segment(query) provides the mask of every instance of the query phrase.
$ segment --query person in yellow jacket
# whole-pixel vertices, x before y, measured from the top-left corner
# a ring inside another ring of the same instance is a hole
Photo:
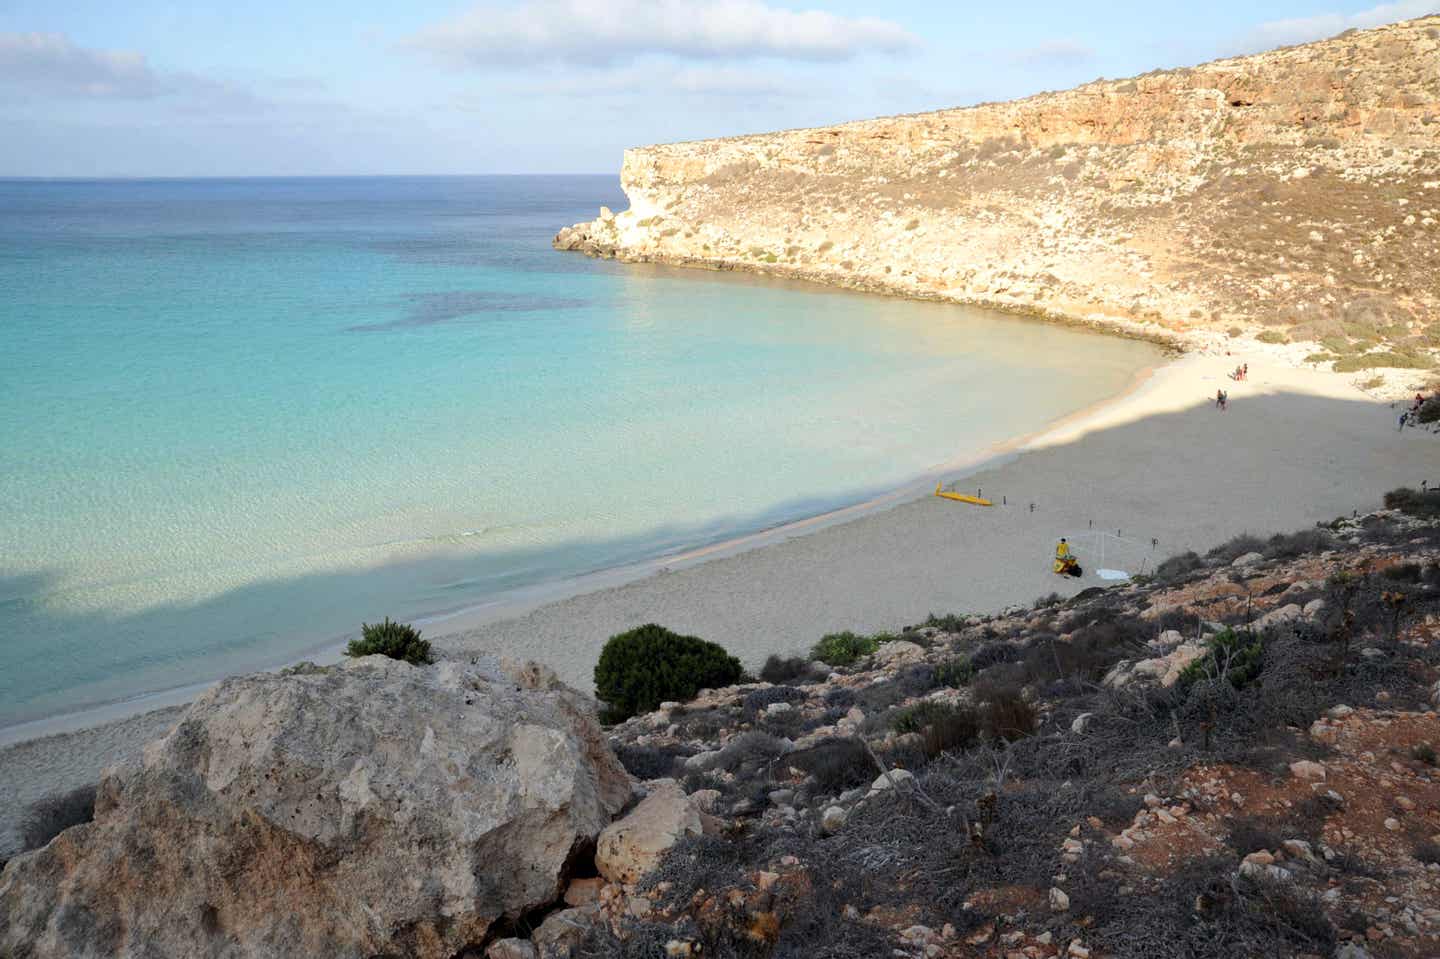
[[[1055,549],[1055,558],[1052,570],[1057,574],[1068,574],[1076,563],[1066,539],[1061,537]]]

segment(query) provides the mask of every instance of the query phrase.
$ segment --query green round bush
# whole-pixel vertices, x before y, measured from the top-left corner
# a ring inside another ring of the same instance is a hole
[[[860,659],[877,651],[881,642],[881,636],[861,636],[849,631],[825,635],[812,648],[810,655],[812,659],[821,661],[832,667],[850,666]]]
[[[415,665],[431,664],[434,660],[429,642],[421,638],[421,633],[411,625],[393,622],[388,617],[380,624],[362,624],[362,638],[349,641],[345,652],[347,656],[355,657],[379,654]]]
[[[664,701],[688,701],[701,689],[725,687],[739,682],[744,674],[740,662],[717,644],[677,633],[655,624],[648,624],[611,637],[605,645],[593,672],[598,698],[608,706],[605,718],[613,722],[656,709]]]

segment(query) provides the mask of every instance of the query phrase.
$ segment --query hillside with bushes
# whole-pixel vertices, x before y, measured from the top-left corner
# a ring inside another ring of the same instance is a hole
[[[1440,491],[1401,489],[1386,495],[1384,509],[1290,534],[1239,537],[1204,554],[1187,553],[1160,564],[1152,577],[983,615],[949,612],[898,632],[818,636],[811,649],[773,654],[753,679],[719,646],[651,623],[612,638],[595,670],[610,727],[598,724],[596,704],[541,665],[485,657],[434,662],[415,629],[388,621],[368,628],[343,662],[228,679],[201,696],[139,762],[110,768],[100,783],[34,804],[23,831],[27,848],[0,870],[0,956],[403,956],[502,959],[876,959],[1232,959],[1423,959],[1440,951]]]
[[[1383,511],[1288,535],[1238,538],[1202,556],[1187,553],[1160,566],[1153,580],[1046,600],[994,616],[945,615],[895,635],[826,637],[812,650],[769,659],[758,682],[704,693],[612,728],[610,738],[623,764],[642,782],[678,782],[698,816],[641,880],[603,888],[585,956],[1028,957],[1420,957],[1440,955],[1440,718],[1440,494],[1396,490]]]

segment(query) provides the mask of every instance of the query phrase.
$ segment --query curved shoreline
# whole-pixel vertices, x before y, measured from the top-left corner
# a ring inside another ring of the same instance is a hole
[[[1077,330],[1150,343],[1178,357],[1191,352],[1199,343],[1198,331],[1160,330],[1134,320],[1110,316],[1087,317],[1065,310],[1003,300],[920,290],[898,282],[854,274],[807,269],[785,265],[648,253],[640,254],[620,250],[609,251],[589,246],[563,247],[556,244],[558,250],[630,264],[642,264],[721,273],[735,273],[816,285],[827,288],[878,296],[978,308]]]
[[[588,687],[595,658],[608,635],[652,620],[719,642],[754,666],[768,654],[803,650],[826,631],[894,629],[936,613],[993,611],[1051,591],[1074,592],[1098,581],[1058,581],[1049,571],[1048,554],[1056,535],[1123,526],[1131,538],[1160,540],[1155,556],[1209,548],[1241,532],[1288,531],[1375,505],[1386,488],[1417,483],[1433,466],[1434,436],[1414,429],[1397,434],[1391,409],[1358,392],[1342,375],[1293,367],[1284,350],[1250,347],[1251,382],[1231,384],[1224,378],[1239,358],[1197,352],[1165,363],[1138,377],[1123,394],[1052,424],[1038,435],[1013,439],[1004,452],[975,455],[964,475],[1006,506],[978,509],[937,500],[911,483],[909,500],[893,494],[863,511],[857,506],[741,539],[728,554],[719,544],[565,584],[574,595],[531,593],[509,608],[490,606],[474,612],[472,623],[453,615],[427,629],[444,655],[469,656],[483,651],[545,661],[571,684]],[[181,712],[174,706],[63,733],[33,725],[24,732],[45,737],[0,748],[0,857],[29,804],[47,794],[94,782],[104,765],[137,759],[144,743],[164,733]],[[1231,411],[1218,413],[1211,400],[1217,385],[1232,390]],[[161,704],[148,699],[127,701],[116,715]]]
[[[1073,423],[1082,422],[1130,396],[1174,358],[1161,357],[1136,371],[1121,392],[1104,397],[1020,435],[947,459],[890,489],[861,500],[774,525],[730,535],[718,541],[661,553],[644,559],[508,589],[482,601],[453,609],[412,618],[436,642],[479,626],[523,615],[540,607],[753,550],[864,517],[927,496],[937,481],[959,479],[1003,462],[1033,442]],[[184,705],[226,677],[135,693],[136,694],[71,711],[0,726],[0,749],[55,735],[75,733]],[[280,662],[269,660],[231,675],[282,669],[301,662],[333,663],[342,657],[346,639],[336,637],[312,644]]]

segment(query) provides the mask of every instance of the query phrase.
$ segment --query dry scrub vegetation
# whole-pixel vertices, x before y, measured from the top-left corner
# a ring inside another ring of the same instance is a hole
[[[1386,511],[1288,535],[1237,538],[1202,557],[1190,553],[1163,564],[1152,580],[986,616],[950,615],[884,638],[847,666],[786,665],[783,680],[708,692],[668,712],[641,716],[611,730],[626,765],[640,778],[675,777],[707,815],[705,833],[680,841],[645,879],[607,899],[610,921],[593,929],[581,955],[615,957],[678,955],[865,957],[881,955],[1031,957],[1432,956],[1440,947],[1440,786],[1435,750],[1440,734],[1440,494],[1401,489],[1388,496]]]

